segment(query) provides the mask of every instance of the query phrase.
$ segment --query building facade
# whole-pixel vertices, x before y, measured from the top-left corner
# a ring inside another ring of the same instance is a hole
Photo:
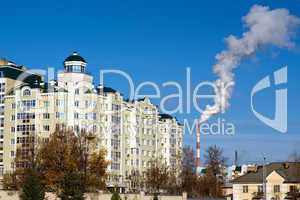
[[[45,83],[43,77],[11,62],[3,60],[0,64],[0,138],[0,168],[3,173],[12,172],[16,167],[14,161],[17,150],[22,146],[22,154],[28,154],[30,144],[46,141],[55,130],[58,125],[69,128],[78,133],[83,129],[94,134],[96,138],[96,149],[104,148],[107,152],[107,159],[111,162],[108,167],[109,177],[108,184],[112,186],[130,187],[130,178],[134,172],[141,174],[150,166],[150,161],[158,158],[173,168],[180,167],[183,141],[183,128],[174,117],[166,114],[161,114],[156,106],[151,103],[150,99],[146,97],[142,99],[127,102],[119,92],[111,88],[94,85],[93,77],[87,73],[87,62],[75,52],[64,60],[64,71],[57,74],[57,80],[51,80]]]
[[[300,198],[300,192],[299,194],[300,184],[300,162],[279,162],[277,163],[271,163],[265,166],[265,169],[262,166],[257,166],[256,170],[251,171],[233,180],[233,200],[244,200],[263,199],[264,191],[263,183],[264,177],[263,169],[265,172],[266,200],[279,200],[296,199]]]

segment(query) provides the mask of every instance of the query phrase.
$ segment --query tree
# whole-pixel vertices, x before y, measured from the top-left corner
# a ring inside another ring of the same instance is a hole
[[[150,190],[152,192],[156,193],[160,191],[163,187],[165,187],[168,181],[169,175],[169,171],[167,166],[163,163],[161,163],[159,159],[155,159],[151,161],[150,162],[150,167],[146,169],[145,175],[146,173],[146,180],[145,178],[146,185]]]
[[[60,200],[84,200],[84,196],[85,188],[83,177],[80,173],[73,171],[69,171],[65,173],[60,185],[61,192],[58,196],[62,199]]]
[[[205,163],[208,168],[210,168],[211,172],[215,175],[218,175],[223,173],[223,167],[225,166],[226,162],[227,159],[223,156],[223,149],[215,145],[208,147],[208,148],[205,153],[204,157],[205,159]]]
[[[130,186],[131,192],[135,193],[140,191],[141,188],[143,188],[143,178],[139,171],[140,170],[131,170],[131,174],[128,177],[128,178],[130,181]]]
[[[156,194],[154,194],[153,200],[158,200],[158,195]]]
[[[223,184],[224,178],[225,177],[224,170],[226,162],[227,159],[223,156],[223,149],[218,147],[215,144],[214,146],[210,146],[206,151],[205,156],[204,154],[205,159],[205,163],[207,168],[205,173],[204,180],[209,188],[205,191],[207,191],[209,196],[215,197],[219,197],[222,195],[221,192],[221,185]]]
[[[300,192],[297,190],[293,191],[291,191],[287,193],[285,199],[295,200],[299,200],[300,198]]]
[[[36,175],[38,178],[37,158],[36,156],[37,146],[33,135],[30,135],[26,137],[22,143],[22,145],[17,147],[16,156],[14,160],[14,165],[15,169],[14,172],[13,172],[9,174],[5,174],[3,178],[3,184],[4,188],[9,189],[17,190],[21,188],[24,184],[26,180],[28,177],[27,175]]]
[[[167,179],[166,184],[162,185],[162,189],[166,190],[167,193],[171,195],[178,195],[182,193],[182,189],[181,184],[182,186],[182,180],[181,182],[180,175],[182,174],[178,174],[178,169],[169,169],[168,171],[168,175]]]
[[[105,181],[107,177],[106,169],[108,164],[109,163],[105,160],[105,156],[106,152],[104,150],[100,150],[97,152],[95,152],[91,154],[89,159],[88,162],[86,181],[86,185],[89,186],[89,191],[94,191],[97,189],[105,188],[106,186]]]
[[[195,153],[194,149],[190,146],[185,146],[183,149],[183,157],[182,164],[183,170],[187,170],[193,172],[197,171],[196,170]]]
[[[65,181],[65,177],[70,176],[77,178],[74,173],[75,171],[79,173],[82,178],[82,185],[84,185],[85,192],[104,188],[107,175],[106,170],[108,163],[105,159],[105,151],[102,150],[96,151],[92,148],[94,144],[94,137],[84,131],[76,135],[73,131],[58,130],[50,136],[49,140],[50,141],[41,146],[38,154],[39,166],[41,172],[45,182],[45,184],[49,190],[53,191],[60,195],[62,184]]]
[[[16,177],[14,173],[7,173],[3,175],[3,189],[8,190],[16,190],[18,189],[17,184]]]
[[[121,200],[121,198],[119,194],[116,189],[117,188],[115,188],[112,195],[111,200]]]
[[[24,186],[24,195],[29,194],[29,191],[38,189],[38,181],[40,181],[42,186],[48,191],[54,192],[63,199],[82,199],[85,192],[91,192],[96,190],[105,188],[105,182],[107,175],[106,171],[108,163],[105,159],[105,150],[96,150],[95,145],[95,136],[84,131],[75,134],[72,130],[61,129],[57,129],[54,133],[50,135],[48,142],[38,142],[39,147],[36,146],[36,142],[39,138],[30,136],[25,140],[29,143],[17,149],[17,153],[15,161],[16,170],[13,174],[4,176],[4,187],[11,189],[17,189]],[[32,189],[28,185],[28,181],[36,181]]]
[[[197,188],[196,190],[197,185],[198,177],[197,178],[195,167],[196,169],[195,162],[195,154],[193,149],[191,146],[187,146],[183,148],[183,159],[181,175],[180,174],[181,182],[181,190],[187,192],[188,196],[190,197],[194,197],[198,196],[196,194]]]
[[[20,199],[25,200],[44,200],[45,196],[45,189],[37,172],[33,170],[27,170],[23,184],[21,188],[21,190]]]

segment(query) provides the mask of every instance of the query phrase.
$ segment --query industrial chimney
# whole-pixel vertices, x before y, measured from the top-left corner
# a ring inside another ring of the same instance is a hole
[[[201,154],[200,149],[200,122],[198,121],[196,125],[196,138],[197,136],[196,143],[196,171],[197,175],[200,175],[201,171],[201,167],[200,152]]]
[[[235,151],[234,164],[236,167],[238,164],[238,153],[236,149]]]

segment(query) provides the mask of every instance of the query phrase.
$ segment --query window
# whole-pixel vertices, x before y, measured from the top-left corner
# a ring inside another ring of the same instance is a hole
[[[274,185],[274,191],[275,193],[280,192],[280,185]]]
[[[47,107],[45,108],[49,107],[49,101],[44,101],[43,104],[44,102],[44,107]]]
[[[0,96],[0,103],[3,104],[4,102],[4,96],[6,95],[2,94]]]
[[[11,139],[11,145],[14,145],[15,143],[15,139]]]
[[[23,92],[23,96],[30,96],[31,94],[31,93],[29,89],[25,89]]]
[[[243,193],[248,193],[248,186],[246,185],[244,186],[243,187]]]
[[[97,130],[97,126],[95,125],[93,125],[93,126],[92,130],[93,128],[92,132],[95,133]]]
[[[49,131],[50,130],[49,125],[44,125],[43,128],[44,131]]]
[[[75,107],[79,107],[79,101],[75,101],[74,103]]]
[[[62,100],[57,99],[56,102],[56,106],[62,106],[60,107],[64,106],[64,101]]]
[[[290,192],[296,192],[297,191],[297,187],[295,185],[291,185],[289,189],[290,189]]]
[[[17,113],[17,119],[20,120],[18,119],[25,120],[35,119],[35,113]]]
[[[118,163],[112,163],[111,165],[111,169],[114,170],[120,170],[120,164]]]
[[[43,113],[43,119],[49,119],[50,118],[50,114],[48,113]]]
[[[56,112],[56,117],[57,119],[61,119],[64,118],[64,113],[62,112]]]
[[[4,118],[1,118],[0,121],[0,127],[4,127]]]
[[[18,132],[22,132],[35,131],[35,125],[34,124],[31,124],[27,125],[17,125],[17,130]]]
[[[11,151],[11,157],[14,157],[15,154],[14,151]]]
[[[36,101],[34,100],[25,100],[21,101],[18,101],[18,108],[24,108],[22,109],[28,110],[35,107],[36,105]]]
[[[80,94],[79,93],[79,89],[76,89],[75,92],[76,95]]]

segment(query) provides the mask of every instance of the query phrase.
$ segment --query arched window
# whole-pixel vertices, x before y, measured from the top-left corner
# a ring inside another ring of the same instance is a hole
[[[23,92],[23,96],[30,96],[31,95],[31,91],[29,89],[25,89]]]

